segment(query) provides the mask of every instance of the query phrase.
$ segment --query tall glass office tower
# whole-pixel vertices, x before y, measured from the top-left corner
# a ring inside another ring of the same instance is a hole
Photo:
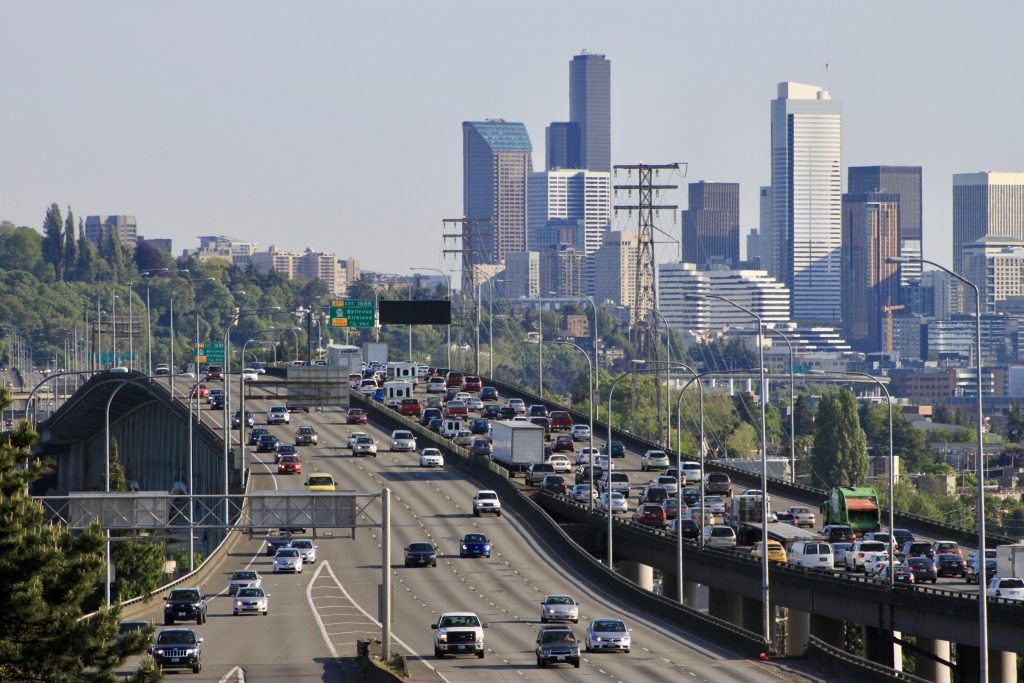
[[[570,121],[579,125],[580,167],[593,171],[611,172],[610,147],[610,63],[604,55],[585,53],[574,56],[570,64]]]
[[[848,168],[848,185],[847,192],[852,195],[877,192],[892,193],[898,194],[899,234],[899,256],[920,259],[923,253],[922,234],[922,168],[918,166],[864,166]],[[912,262],[899,265],[901,287],[907,287],[920,282],[922,268],[920,262]]]

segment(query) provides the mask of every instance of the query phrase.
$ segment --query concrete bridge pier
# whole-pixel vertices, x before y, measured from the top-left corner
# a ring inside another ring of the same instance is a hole
[[[635,583],[645,590],[652,591],[654,587],[653,568],[652,566],[633,561],[619,561],[619,568],[620,574],[625,578]]]
[[[723,619],[733,624],[742,626],[743,620],[742,597],[731,592],[709,588],[709,613],[713,616]]]
[[[990,649],[988,661],[989,673],[989,683],[1015,683],[1018,679],[1017,675],[1016,656],[1015,652],[998,651]],[[956,683],[980,683],[979,668],[979,651],[977,647],[958,643],[956,648],[957,658]]]
[[[687,580],[684,579],[684,604],[688,607],[695,609],[699,609],[699,583]]]
[[[915,658],[916,664],[915,675],[935,683],[952,683],[952,677],[951,668],[920,655]],[[951,661],[951,649],[949,641],[935,639],[918,636],[916,641],[917,647],[926,652],[946,661]]]
[[[862,633],[864,648],[864,657],[869,660],[902,671],[902,647],[892,641],[892,635],[898,637],[898,633],[893,633],[873,627],[864,625],[862,629]]]
[[[821,640],[834,647],[843,648],[845,643],[844,623],[840,620],[818,615],[812,613],[810,616],[810,633]]]
[[[800,657],[805,656],[810,632],[810,613],[790,608],[787,613],[786,636],[786,655]]]

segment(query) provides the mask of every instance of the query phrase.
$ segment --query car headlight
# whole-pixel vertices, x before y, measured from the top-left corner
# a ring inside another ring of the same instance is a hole
[[[440,634],[438,637],[438,641],[443,643],[447,641],[447,637],[446,634]]]
[[[240,601],[235,601],[235,606],[239,607],[242,606],[243,603]]]
[[[172,608],[173,606],[173,604],[169,602],[165,604],[165,608]]]
[[[549,608],[548,611],[549,614],[553,614],[555,612],[554,608]]]
[[[464,550],[468,548],[467,547],[466,544],[462,544],[460,548]]]
[[[159,649],[155,649],[154,652],[157,655],[163,655],[165,650],[157,648]]]

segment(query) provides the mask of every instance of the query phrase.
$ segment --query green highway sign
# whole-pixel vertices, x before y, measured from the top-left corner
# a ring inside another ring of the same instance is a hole
[[[201,363],[224,363],[224,346],[223,342],[199,342],[194,349],[194,361]]]
[[[376,307],[375,300],[344,299],[342,300],[332,300],[330,310],[332,327],[353,328],[373,328],[376,324]]]

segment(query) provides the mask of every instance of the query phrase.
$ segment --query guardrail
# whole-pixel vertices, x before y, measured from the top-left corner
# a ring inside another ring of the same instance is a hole
[[[903,681],[907,683],[927,683],[926,679],[893,669],[854,655],[827,643],[812,635],[808,638],[807,655],[809,659],[816,662],[831,673],[838,676],[847,677],[852,677],[859,681],[873,682],[878,681]]]
[[[894,521],[901,526],[913,526],[925,530],[943,540],[952,540],[970,546],[976,543],[978,534],[976,530],[967,527],[940,522],[920,515],[896,510],[894,514]],[[774,493],[798,500],[818,509],[828,495],[828,491],[807,485],[769,477],[769,493]],[[496,387],[501,392],[514,394],[531,403],[543,404],[550,410],[566,410],[578,423],[589,423],[589,416],[571,408],[554,403],[537,395],[493,378],[482,378],[486,384]],[[660,444],[622,429],[613,428],[613,436],[632,450],[641,451],[659,448],[675,456],[675,451],[670,448],[663,448]],[[761,487],[760,477],[744,470],[710,461],[705,463],[705,470],[727,473],[733,481],[755,488]],[[1019,539],[994,533],[986,532],[986,547],[992,547],[1003,544],[1016,543]],[[598,427],[607,434],[608,423],[594,419],[595,440],[599,439]],[[882,517],[887,519],[888,509],[882,508]]]

